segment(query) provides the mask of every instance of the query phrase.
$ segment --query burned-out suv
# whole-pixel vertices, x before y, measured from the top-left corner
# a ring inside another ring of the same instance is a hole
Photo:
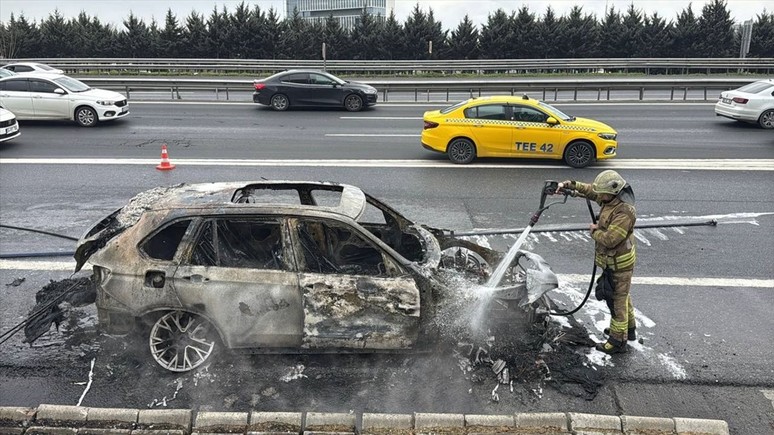
[[[445,232],[413,223],[383,203],[352,186],[334,183],[265,181],[261,182],[180,185],[153,189],[137,195],[128,204],[98,223],[79,241],[75,257],[80,269],[88,260],[93,266],[100,327],[112,334],[128,333],[139,325],[147,325],[151,355],[162,367],[174,371],[188,371],[205,363],[218,346],[267,351],[317,352],[333,350],[380,351],[415,348],[438,325],[433,320],[449,282],[460,282],[460,273],[450,280],[443,276],[458,264],[473,285],[500,256],[497,252],[448,236]],[[512,307],[536,300],[525,296],[529,273],[542,285],[555,286],[556,276],[539,260],[540,266],[510,275],[508,283],[495,291],[500,306],[518,300]],[[532,261],[538,257],[525,252]]]

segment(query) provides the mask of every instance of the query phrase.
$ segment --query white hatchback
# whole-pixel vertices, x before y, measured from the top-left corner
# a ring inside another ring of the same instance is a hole
[[[123,118],[129,114],[127,98],[119,93],[107,90],[92,88],[80,81],[64,75],[36,73],[0,78],[0,105],[13,112],[19,120],[39,120],[60,119],[73,120],[83,127],[93,127],[99,122]]]
[[[721,93],[718,101],[715,106],[715,112],[716,116],[721,116],[740,121],[760,124],[761,128],[770,129],[774,128],[774,79],[767,79],[754,82],[734,90],[726,91]]]
[[[18,123],[14,114],[11,112],[1,107],[0,108],[0,142],[4,142],[10,140],[19,136],[20,134]]]

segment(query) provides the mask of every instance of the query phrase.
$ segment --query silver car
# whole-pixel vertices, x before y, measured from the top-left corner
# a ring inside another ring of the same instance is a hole
[[[93,127],[99,122],[114,120],[126,117],[130,113],[126,97],[119,93],[107,90],[92,88],[80,81],[67,76],[54,74],[31,73],[22,75],[20,74],[0,79],[0,105],[13,112],[19,120],[54,120],[58,119],[73,120],[83,127]]]
[[[0,69],[11,71],[18,74],[35,73],[64,74],[64,71],[60,69],[52,67],[48,65],[37,62],[17,62],[15,63],[7,64],[3,66]]]
[[[151,357],[165,369],[178,372],[191,370],[205,363],[218,347],[278,352],[391,351],[417,348],[439,333],[442,322],[455,318],[461,301],[447,302],[461,293],[448,290],[463,283],[466,292],[478,285],[502,255],[494,251],[450,236],[446,232],[413,223],[383,203],[351,185],[317,182],[264,181],[260,182],[193,184],[153,189],[135,196],[129,203],[92,227],[79,242],[75,256],[79,270],[87,261],[92,263],[99,323],[107,333],[124,334],[139,328],[147,334]],[[556,287],[556,277],[538,255],[524,252],[518,257],[505,283],[489,292],[491,306],[534,319],[535,308],[549,306],[544,293]]]
[[[716,116],[721,116],[739,121],[750,123],[757,123],[761,128],[768,129],[774,129],[774,79],[767,79],[754,82],[733,90],[722,92],[715,106],[715,112]]]

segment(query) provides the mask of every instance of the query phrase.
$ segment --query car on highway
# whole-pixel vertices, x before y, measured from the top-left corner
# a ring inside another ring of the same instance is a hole
[[[17,137],[20,135],[20,131],[18,123],[14,114],[1,106],[0,107],[0,142],[8,141]]]
[[[278,111],[283,111],[293,107],[343,107],[348,111],[355,112],[377,103],[377,90],[368,84],[356,82],[346,81],[326,72],[314,70],[288,70],[254,82],[253,102],[269,106]]]
[[[18,62],[4,65],[0,68],[6,70],[19,74],[34,73],[64,74],[63,70],[44,64],[35,62]]]
[[[458,294],[480,285],[502,254],[439,230],[412,222],[387,205],[354,186],[334,183],[298,181],[260,181],[256,182],[225,182],[159,187],[136,195],[128,204],[94,225],[78,242],[75,255],[78,271],[87,261],[92,264],[99,327],[109,334],[126,334],[138,329],[146,334],[151,356],[163,368],[181,373],[204,364],[218,347],[269,352],[366,352],[414,349],[437,341],[421,339],[438,335],[446,325],[475,311]],[[520,250],[505,279],[488,291],[486,301],[500,314],[535,320],[536,307],[548,308],[545,292],[558,287],[556,276],[538,255]]]
[[[10,70],[0,68],[0,78],[3,78],[12,76],[17,75],[16,73]]]
[[[84,127],[93,127],[99,122],[114,120],[126,117],[129,113],[127,98],[119,93],[107,90],[92,88],[80,81],[64,75],[43,73],[20,74],[0,79],[0,104],[15,114],[18,120],[54,120],[59,119],[72,120]]]
[[[571,116],[550,105],[525,96],[494,96],[473,98],[439,110],[425,112],[423,118],[424,123],[421,139],[422,146],[428,150],[445,153],[452,162],[458,164],[468,164],[478,157],[503,157],[561,159],[571,167],[582,168],[597,160],[614,158],[617,153],[617,133],[615,129],[599,121]]]
[[[767,79],[754,82],[733,90],[722,92],[715,106],[715,112],[716,116],[720,116],[744,122],[752,123],[756,123],[761,127],[765,129],[774,129],[774,79]]]

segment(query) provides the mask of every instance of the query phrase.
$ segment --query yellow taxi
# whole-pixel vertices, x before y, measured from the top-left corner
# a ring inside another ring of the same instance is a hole
[[[578,168],[584,167],[598,159],[608,159],[616,156],[617,146],[617,131],[607,125],[594,120],[570,116],[550,105],[525,96],[497,96],[473,98],[439,110],[424,112],[424,125],[421,141],[424,148],[434,151],[446,153],[451,161],[458,164],[468,164],[478,157],[508,157],[554,159],[562,159],[568,165]]]

